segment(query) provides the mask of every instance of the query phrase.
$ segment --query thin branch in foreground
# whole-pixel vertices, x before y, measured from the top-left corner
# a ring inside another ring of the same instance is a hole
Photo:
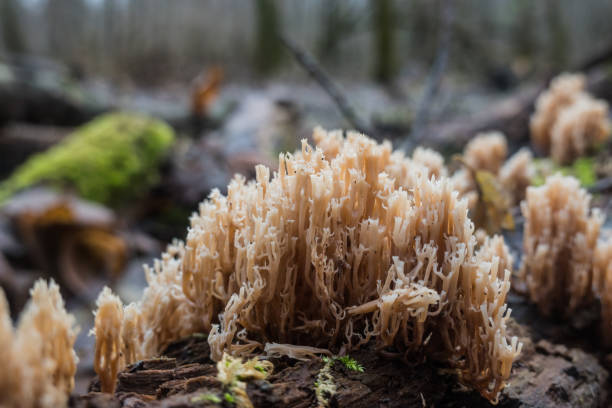
[[[441,20],[440,35],[436,57],[428,75],[424,91],[415,116],[410,136],[402,143],[402,150],[407,151],[420,142],[423,137],[423,128],[429,116],[429,110],[438,91],[442,78],[447,66],[451,37],[451,30],[454,17],[454,9],[453,0],[447,0],[441,3]]]
[[[314,58],[289,39],[281,35],[280,39],[283,44],[290,52],[296,60],[323,89],[332,99],[345,119],[357,130],[372,137],[376,137],[373,131],[355,112],[344,95],[339,88],[317,63]]]

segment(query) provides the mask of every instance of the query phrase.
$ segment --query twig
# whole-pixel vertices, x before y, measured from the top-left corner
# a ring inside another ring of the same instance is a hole
[[[612,177],[607,177],[602,179],[601,179],[594,183],[592,186],[588,187],[588,191],[591,193],[599,193],[608,191],[612,191]]]
[[[574,68],[579,71],[586,71],[596,67],[604,63],[609,62],[612,58],[612,44],[608,44],[606,47],[600,50],[595,54],[592,55]]]
[[[420,142],[423,136],[423,127],[428,118],[430,108],[439,88],[441,80],[447,65],[450,45],[452,24],[454,17],[454,0],[444,0],[441,5],[441,22],[439,42],[436,57],[428,75],[424,92],[418,107],[410,136],[406,139],[402,145],[402,150],[407,151]]]
[[[367,134],[372,137],[376,137],[372,129],[367,126],[357,115],[340,89],[323,70],[311,56],[303,50],[296,44],[284,36],[279,35],[280,39],[283,44],[291,53],[297,61],[322,88],[332,99],[345,119],[357,130],[362,133]]]

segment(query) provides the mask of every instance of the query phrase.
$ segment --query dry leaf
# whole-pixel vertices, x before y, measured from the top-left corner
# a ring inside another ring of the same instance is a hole
[[[192,93],[191,109],[193,114],[200,117],[206,116],[209,108],[219,95],[220,86],[224,76],[222,68],[216,66],[207,70],[206,74],[204,78],[197,78],[194,83],[194,87]]]
[[[478,188],[479,198],[479,205],[484,205],[486,216],[485,227],[489,233],[493,233],[497,232],[501,229],[514,229],[514,220],[511,211],[511,200],[507,191],[505,191],[496,177],[490,172],[483,170],[475,171],[475,180]]]
[[[497,233],[502,229],[514,229],[515,225],[511,210],[512,204],[512,200],[509,192],[505,190],[498,178],[492,172],[485,170],[476,170],[466,163],[462,156],[457,155],[452,158],[463,164],[470,172],[475,183],[478,194],[478,201],[471,215],[472,219],[476,225],[485,228],[489,234]]]

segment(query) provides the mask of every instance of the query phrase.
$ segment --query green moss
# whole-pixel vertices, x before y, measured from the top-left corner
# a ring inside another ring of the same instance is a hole
[[[581,157],[576,160],[572,165],[570,169],[569,173],[575,176],[580,182],[582,186],[588,187],[593,185],[597,180],[595,168],[595,161],[593,158],[585,157]]]
[[[347,355],[346,356],[342,356],[337,359],[339,361],[348,369],[352,371],[360,372],[364,372],[364,367],[353,358]]]
[[[319,372],[318,372],[316,380],[314,383],[315,393],[319,407],[329,407],[331,398],[333,397],[336,392],[336,385],[331,370],[331,368],[336,360],[336,357],[331,357],[323,356],[321,360],[325,363]]]
[[[314,381],[315,393],[319,406],[320,407],[328,407],[330,404],[330,400],[336,392],[336,387],[331,369],[336,361],[342,363],[348,370],[363,373],[365,368],[355,359],[347,355],[344,356],[335,356],[331,357],[323,356],[321,358],[324,364],[318,374],[315,383]]]
[[[0,203],[18,191],[40,183],[45,183],[57,187],[67,187],[75,189],[82,197],[103,203],[112,204],[134,196],[154,184],[159,178],[158,167],[174,140],[174,134],[171,128],[163,122],[142,115],[123,113],[112,113],[101,116],[77,129],[57,145],[42,153],[33,156],[15,170],[11,176],[0,184]]]
[[[543,185],[547,177],[558,172],[564,175],[572,176],[579,180],[580,184],[584,187],[592,186],[597,180],[596,171],[596,162],[594,158],[590,157],[582,157],[575,160],[572,165],[566,166],[559,166],[549,159],[538,159],[534,160],[535,169],[535,173],[531,181],[532,185],[538,186]]]
[[[222,401],[219,397],[215,395],[210,393],[205,393],[207,394],[202,394],[191,399],[191,402],[195,404],[208,402],[218,404],[222,402]]]
[[[231,404],[235,404],[236,401],[234,396],[231,393],[227,392],[224,394],[224,398],[227,403]]]
[[[352,371],[360,372],[364,372],[364,368],[358,361],[351,357],[347,355],[343,356],[335,356],[331,357],[323,356],[321,357],[323,362],[327,365],[331,367],[337,361],[341,362],[346,368]]]

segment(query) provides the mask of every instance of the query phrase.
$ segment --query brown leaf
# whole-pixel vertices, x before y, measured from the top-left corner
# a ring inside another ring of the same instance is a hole
[[[114,232],[115,216],[111,210],[98,204],[88,202],[72,195],[41,188],[37,188],[18,195],[5,204],[3,210],[11,219],[16,226],[32,260],[45,275],[53,277],[75,295],[88,299],[95,297],[100,285],[118,277],[124,269],[127,257],[127,249],[125,241]]]
[[[484,205],[486,217],[484,225],[489,233],[499,232],[500,229],[514,229],[514,220],[511,211],[511,200],[507,192],[503,188],[495,175],[488,171],[484,170],[479,170],[475,172],[475,180],[478,188],[479,198],[479,205]]]

